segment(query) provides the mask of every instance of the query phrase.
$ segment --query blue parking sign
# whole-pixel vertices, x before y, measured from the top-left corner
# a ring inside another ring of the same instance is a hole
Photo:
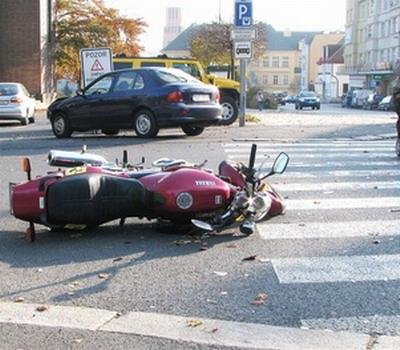
[[[252,12],[252,1],[250,0],[236,0],[235,3],[235,8],[234,25],[237,27],[251,27],[253,23]]]

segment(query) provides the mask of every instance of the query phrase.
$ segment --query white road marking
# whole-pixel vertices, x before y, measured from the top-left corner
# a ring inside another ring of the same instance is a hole
[[[285,284],[300,283],[358,282],[365,281],[379,281],[396,280],[400,279],[400,255],[373,255],[369,256],[344,256],[322,257],[323,256],[304,258],[295,258],[273,259],[271,260],[277,276],[280,282]]]
[[[317,191],[319,192],[324,191],[329,191],[352,190],[363,190],[368,189],[372,190],[391,189],[400,190],[400,181],[379,181],[363,182],[323,182],[315,183],[317,182],[307,183],[294,183],[290,182],[286,183],[278,182],[274,184],[274,188],[276,188],[279,193],[283,192],[298,191],[310,191],[308,192]],[[323,192],[320,197],[324,197],[325,195]]]
[[[301,222],[288,224],[274,224],[270,222],[262,222],[257,224],[257,229],[260,235],[264,239],[274,240],[285,239],[314,239],[321,238],[325,239],[334,238],[359,237],[392,236],[396,236],[400,235],[400,220],[378,220],[374,221],[369,221],[325,222],[319,222],[305,223]]]
[[[284,200],[287,206],[287,210],[310,210],[333,209],[358,209],[379,208],[383,208],[400,207],[400,197],[363,197],[359,198],[341,198],[323,199],[319,198],[313,199],[308,199]]]

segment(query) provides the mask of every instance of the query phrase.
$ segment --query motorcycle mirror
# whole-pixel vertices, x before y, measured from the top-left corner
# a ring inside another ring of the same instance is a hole
[[[28,180],[31,180],[31,168],[30,159],[26,157],[22,159],[22,168],[23,170],[27,175]]]
[[[289,157],[286,153],[282,152],[277,156],[275,160],[273,165],[271,171],[266,174],[262,172],[262,169],[266,160],[263,161],[260,167],[258,179],[260,181],[274,174],[281,174],[285,171],[289,161]]]
[[[277,174],[281,174],[285,171],[289,161],[289,157],[286,153],[282,152],[281,152],[275,160],[275,161],[272,168],[272,172]]]
[[[205,231],[211,232],[214,231],[214,228],[208,223],[207,222],[195,219],[192,219],[191,221],[193,225]]]

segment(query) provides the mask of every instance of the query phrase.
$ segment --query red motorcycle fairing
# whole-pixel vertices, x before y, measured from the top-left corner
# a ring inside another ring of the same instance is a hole
[[[155,192],[162,196],[165,202],[157,209],[167,213],[186,213],[211,212],[221,209],[225,209],[234,193],[235,189],[231,186],[213,174],[203,170],[192,168],[183,168],[173,171],[165,171],[152,174],[140,178],[139,181],[142,182],[147,190]],[[184,209],[178,206],[177,201],[178,196],[183,193],[188,193],[192,198],[192,203],[188,203],[188,207]]]
[[[246,182],[242,175],[241,175],[235,167],[235,164],[226,161],[222,161],[219,165],[219,175],[229,178],[229,181],[234,185],[243,188],[246,186]]]
[[[63,173],[59,172],[55,172],[48,175],[31,180],[11,187],[11,199],[12,197],[11,206],[11,210],[14,216],[22,220],[35,222],[36,223],[41,223],[42,221],[41,217],[46,214],[46,209],[45,196],[47,188],[50,184],[56,182],[59,178],[63,177]]]

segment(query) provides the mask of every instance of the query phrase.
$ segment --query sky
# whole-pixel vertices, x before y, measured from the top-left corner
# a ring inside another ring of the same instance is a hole
[[[224,22],[233,22],[234,0],[146,0],[142,1],[136,0],[105,0],[106,5],[120,10],[120,14],[132,18],[143,18],[147,23],[146,33],[140,37],[141,45],[145,47],[144,55],[157,55],[162,48],[163,33],[167,7],[182,7],[182,27],[186,28],[193,23],[201,24],[218,20],[221,7],[221,17]],[[277,30],[289,29],[293,31],[344,31],[346,0],[253,0],[253,20],[262,21],[273,26]]]

